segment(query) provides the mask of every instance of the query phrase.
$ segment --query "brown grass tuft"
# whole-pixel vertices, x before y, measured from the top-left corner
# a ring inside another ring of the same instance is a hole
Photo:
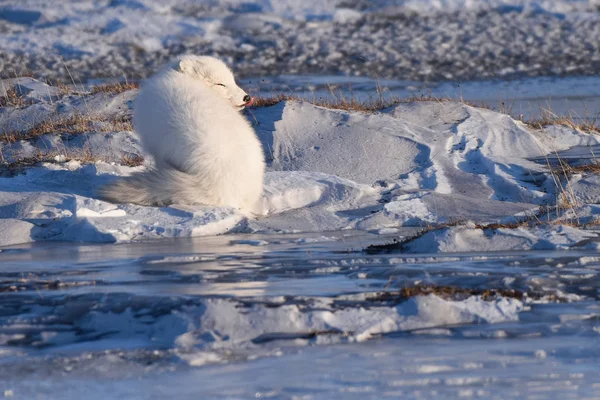
[[[144,158],[140,155],[135,154],[131,153],[123,153],[122,155],[120,164],[125,166],[134,167],[141,166],[144,162]]]
[[[113,94],[119,94],[129,90],[131,90],[139,88],[139,83],[129,82],[119,82],[100,85],[97,85],[92,88],[90,92],[93,95],[98,93]]]
[[[60,90],[60,94],[63,96],[68,95],[74,92],[75,90],[75,88],[66,84],[62,82],[58,82],[55,86]]]
[[[308,101],[297,96],[284,94],[280,94],[269,97],[258,97],[255,99],[253,107],[269,107],[277,104],[283,101],[302,101],[307,102],[316,106],[322,107],[330,109],[352,111],[367,112],[371,112],[380,110],[397,103],[393,101],[378,102],[372,101],[360,101],[355,98],[349,99],[345,99],[337,98],[333,100],[322,100],[324,99]]]
[[[290,95],[282,94],[278,94],[268,97],[259,97],[261,96],[256,97],[252,106],[257,108],[264,107],[268,107],[273,106],[283,101],[298,101],[302,100],[299,97]]]
[[[583,173],[593,173],[600,174],[600,164],[596,163],[581,165],[574,166],[563,163],[565,166],[553,171],[555,173],[560,173],[566,171],[568,175],[578,174]]]
[[[521,300],[526,296],[523,292],[510,289],[478,289],[474,288],[470,289],[451,286],[420,285],[418,286],[403,288],[397,291],[390,291],[380,292],[368,298],[371,301],[399,303],[416,296],[426,296],[432,294],[445,299],[452,300],[457,300],[464,299],[471,296],[481,296],[483,300],[490,301],[497,299],[499,297],[506,297]]]
[[[337,95],[332,92],[332,99],[319,99],[307,100],[294,95],[284,94],[276,94],[269,97],[255,97],[255,99],[253,107],[269,107],[284,101],[303,101],[324,108],[339,110],[365,112],[374,112],[379,111],[397,104],[419,102],[432,102],[443,103],[460,101],[445,97],[426,96],[424,95],[405,98],[393,97],[386,98],[382,96],[375,97],[368,100],[360,100],[354,97],[347,98],[340,94]],[[489,109],[484,105],[478,104],[471,102],[460,100],[461,103],[474,107],[484,108]]]
[[[570,117],[562,117],[546,115],[539,118],[531,120],[522,120],[523,123],[534,129],[540,130],[549,126],[558,125],[565,126],[579,132],[594,134],[600,134],[600,127],[598,124],[600,115],[597,116],[589,121],[581,123],[577,123]]]
[[[99,162],[105,162],[109,163],[113,161],[102,155],[96,155],[87,147],[80,149],[68,149],[45,151],[39,151],[34,156],[22,157],[10,162],[4,161],[0,161],[0,175],[5,175],[7,171],[9,176],[25,168],[34,166],[42,163],[61,164],[72,161],[76,161],[85,164],[91,164]],[[141,166],[144,162],[144,158],[139,155],[124,152],[121,156],[120,165],[132,167]]]
[[[0,107],[10,107],[21,108],[25,107],[34,103],[31,99],[28,100],[24,99],[23,95],[18,88],[20,86],[16,85],[15,86],[7,89],[4,95],[0,96]]]
[[[31,140],[47,134],[78,134],[90,132],[107,132],[132,131],[133,128],[129,117],[122,117],[111,120],[107,120],[100,116],[77,114],[65,117],[45,120],[29,129],[22,131],[14,131],[4,132],[0,137],[0,142],[10,143],[22,140]]]

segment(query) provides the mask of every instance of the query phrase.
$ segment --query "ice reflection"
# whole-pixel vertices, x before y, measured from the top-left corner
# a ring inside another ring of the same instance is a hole
[[[458,388],[481,391],[483,397],[511,384],[538,395],[537,385],[546,385],[559,393],[573,388],[550,377],[568,379],[589,394],[595,390],[592,375],[600,373],[597,346],[600,329],[599,281],[600,257],[592,251],[440,254],[372,254],[362,251],[369,243],[389,240],[378,235],[332,232],[325,241],[302,235],[228,236],[119,245],[82,246],[45,243],[0,251],[0,374],[22,393],[38,393],[38,382],[51,382],[56,389],[66,380],[73,385],[96,385],[98,380],[115,379],[111,390],[119,394],[127,387],[136,387],[144,399],[162,391],[154,383],[169,385],[175,397],[201,396],[192,389],[200,381],[209,397],[244,398],[266,390],[276,398],[290,398],[296,390],[286,377],[292,364],[296,372],[310,377],[301,393],[313,393],[315,398],[353,398],[351,387],[363,394],[370,390],[414,397],[426,388],[453,396]],[[334,376],[321,386],[316,376]],[[174,379],[182,384],[174,389],[170,383]]]

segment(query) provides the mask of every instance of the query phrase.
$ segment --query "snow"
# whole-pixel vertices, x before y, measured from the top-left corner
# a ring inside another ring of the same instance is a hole
[[[306,76],[284,75],[280,76],[242,79],[242,83],[252,94],[266,96],[276,93],[292,94],[308,101],[315,99],[333,101],[342,98],[366,101],[382,98],[387,100],[425,97],[429,98],[462,100],[506,113],[517,119],[533,120],[548,116],[567,116],[577,123],[585,122],[594,123],[600,110],[600,96],[597,88],[600,84],[600,78],[596,76],[548,77],[516,77],[510,80],[500,79],[491,79],[461,82],[418,82],[402,80],[349,76]]]
[[[577,248],[600,249],[600,244],[595,240],[590,241],[586,239],[598,239],[597,233],[565,226],[506,229],[476,229],[466,226],[462,227],[447,228],[437,231],[427,233],[403,246],[406,252],[422,253],[451,252],[473,252],[533,250],[565,250]]]
[[[2,142],[0,150],[6,162],[15,162],[45,152],[55,155],[55,162],[8,171],[0,180],[0,215],[3,225],[19,234],[0,237],[2,245],[44,240],[100,242],[119,242],[163,238],[204,236],[233,232],[256,233],[320,232],[351,229],[384,233],[403,227],[420,227],[453,222],[509,222],[537,215],[540,207],[554,206],[561,198],[561,188],[568,187],[579,208],[565,211],[563,215],[580,214],[592,222],[597,214],[596,195],[600,182],[593,176],[575,175],[560,185],[547,167],[555,158],[578,149],[579,154],[591,153],[600,142],[596,136],[558,125],[536,131],[504,114],[451,101],[418,101],[398,104],[378,112],[327,109],[300,101],[283,101],[273,106],[250,109],[247,115],[263,145],[268,165],[261,215],[248,219],[232,209],[179,205],[161,208],[110,204],[95,198],[96,189],[117,176],[124,176],[151,165],[152,160],[146,156],[145,166],[129,167],[120,165],[124,156],[144,156],[134,132],[112,130],[106,121],[130,117],[136,89],[117,94],[76,92],[61,95],[56,88],[28,78],[2,81],[2,88],[19,88],[25,106],[5,107],[0,113],[5,127],[24,132],[36,124],[56,117],[52,110],[59,109],[61,118],[87,114],[91,120],[86,134],[47,134],[29,139]],[[468,239],[460,227],[443,239],[434,231],[435,240],[425,246],[445,251],[483,250],[544,247],[539,243],[553,243],[545,247],[566,248],[560,235],[531,238],[519,231],[499,235],[489,243],[486,235],[472,230]],[[66,154],[90,153],[95,162],[66,161]],[[578,235],[589,239],[596,234],[587,232]]]
[[[566,1],[544,0],[513,0],[509,1],[501,0],[428,0],[424,1],[416,0],[405,0],[399,2],[405,6],[416,10],[423,11],[432,9],[444,10],[479,9],[502,8],[509,10],[515,9],[518,10],[522,8],[534,10],[542,10],[552,12],[571,12],[575,10],[591,10],[596,4],[596,0],[578,0]]]
[[[463,300],[444,299],[434,295],[421,296],[405,299],[396,304],[375,300],[378,294],[370,292],[322,297],[318,293],[328,285],[319,285],[319,278],[315,278],[315,295],[309,296],[310,290],[296,288],[305,294],[300,296],[276,295],[277,285],[258,285],[242,288],[243,296],[235,298],[211,297],[197,297],[192,300],[169,296],[152,299],[143,295],[136,300],[129,294],[114,294],[89,309],[83,304],[92,304],[103,294],[91,286],[85,286],[78,292],[83,301],[81,310],[72,309],[76,304],[55,305],[48,303],[36,306],[35,313],[2,319],[2,325],[4,332],[16,332],[34,329],[36,333],[26,338],[9,335],[0,336],[0,347],[17,340],[32,340],[36,346],[55,346],[72,351],[79,347],[78,342],[89,351],[110,348],[118,341],[120,348],[135,349],[150,345],[172,349],[172,354],[191,366],[217,363],[232,357],[243,357],[251,353],[255,357],[268,355],[271,346],[260,348],[261,344],[273,343],[302,345],[302,340],[311,335],[317,335],[322,344],[353,343],[367,341],[386,333],[401,332],[464,324],[492,324],[518,320],[518,315],[530,307],[519,300],[500,297],[491,301],[485,300],[480,296],[469,296]],[[59,307],[66,319],[59,328],[55,307]],[[329,279],[329,283],[339,287],[338,279]],[[356,284],[348,286],[348,291],[356,290],[360,287]],[[216,294],[228,290],[224,286],[216,290]],[[168,265],[175,265],[178,260],[169,260]],[[87,342],[94,337],[99,340]],[[153,268],[162,268],[153,263]]]
[[[570,116],[577,123],[592,123],[600,108],[598,68],[599,2],[595,0],[377,0],[373,1],[157,0],[11,0],[0,3],[0,71],[0,149],[0,394],[8,398],[80,399],[249,398],[331,399],[430,398],[600,398],[599,367],[600,180],[593,169],[570,169],[595,164],[600,147],[598,136],[560,124],[536,130],[521,121],[554,114]],[[303,99],[244,111],[263,145],[268,165],[261,214],[251,219],[232,209],[176,204],[162,208],[106,203],[95,195],[102,184],[152,166],[129,122],[138,90],[119,93],[90,92],[95,83],[143,79],[170,58],[183,53],[218,55],[233,67],[240,85],[254,95],[291,94]],[[404,100],[379,111],[338,110],[313,104],[342,100]]]

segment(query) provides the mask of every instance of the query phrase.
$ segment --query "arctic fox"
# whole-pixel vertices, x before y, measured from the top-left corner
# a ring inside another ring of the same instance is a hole
[[[252,104],[254,99],[237,86],[232,73],[222,61],[209,56],[183,56],[163,69],[144,83],[134,104],[134,127],[141,139],[142,147],[155,158],[155,168],[119,180],[100,189],[100,197],[112,202],[162,206],[177,203],[235,207],[246,214],[257,213],[257,203],[262,194],[265,166],[263,149],[250,124],[239,112],[245,107]]]

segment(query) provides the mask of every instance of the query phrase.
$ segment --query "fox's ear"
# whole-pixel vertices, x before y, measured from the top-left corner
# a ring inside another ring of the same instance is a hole
[[[194,67],[196,63],[195,61],[188,59],[182,59],[177,62],[174,68],[177,71],[186,74],[192,75],[194,72]]]

